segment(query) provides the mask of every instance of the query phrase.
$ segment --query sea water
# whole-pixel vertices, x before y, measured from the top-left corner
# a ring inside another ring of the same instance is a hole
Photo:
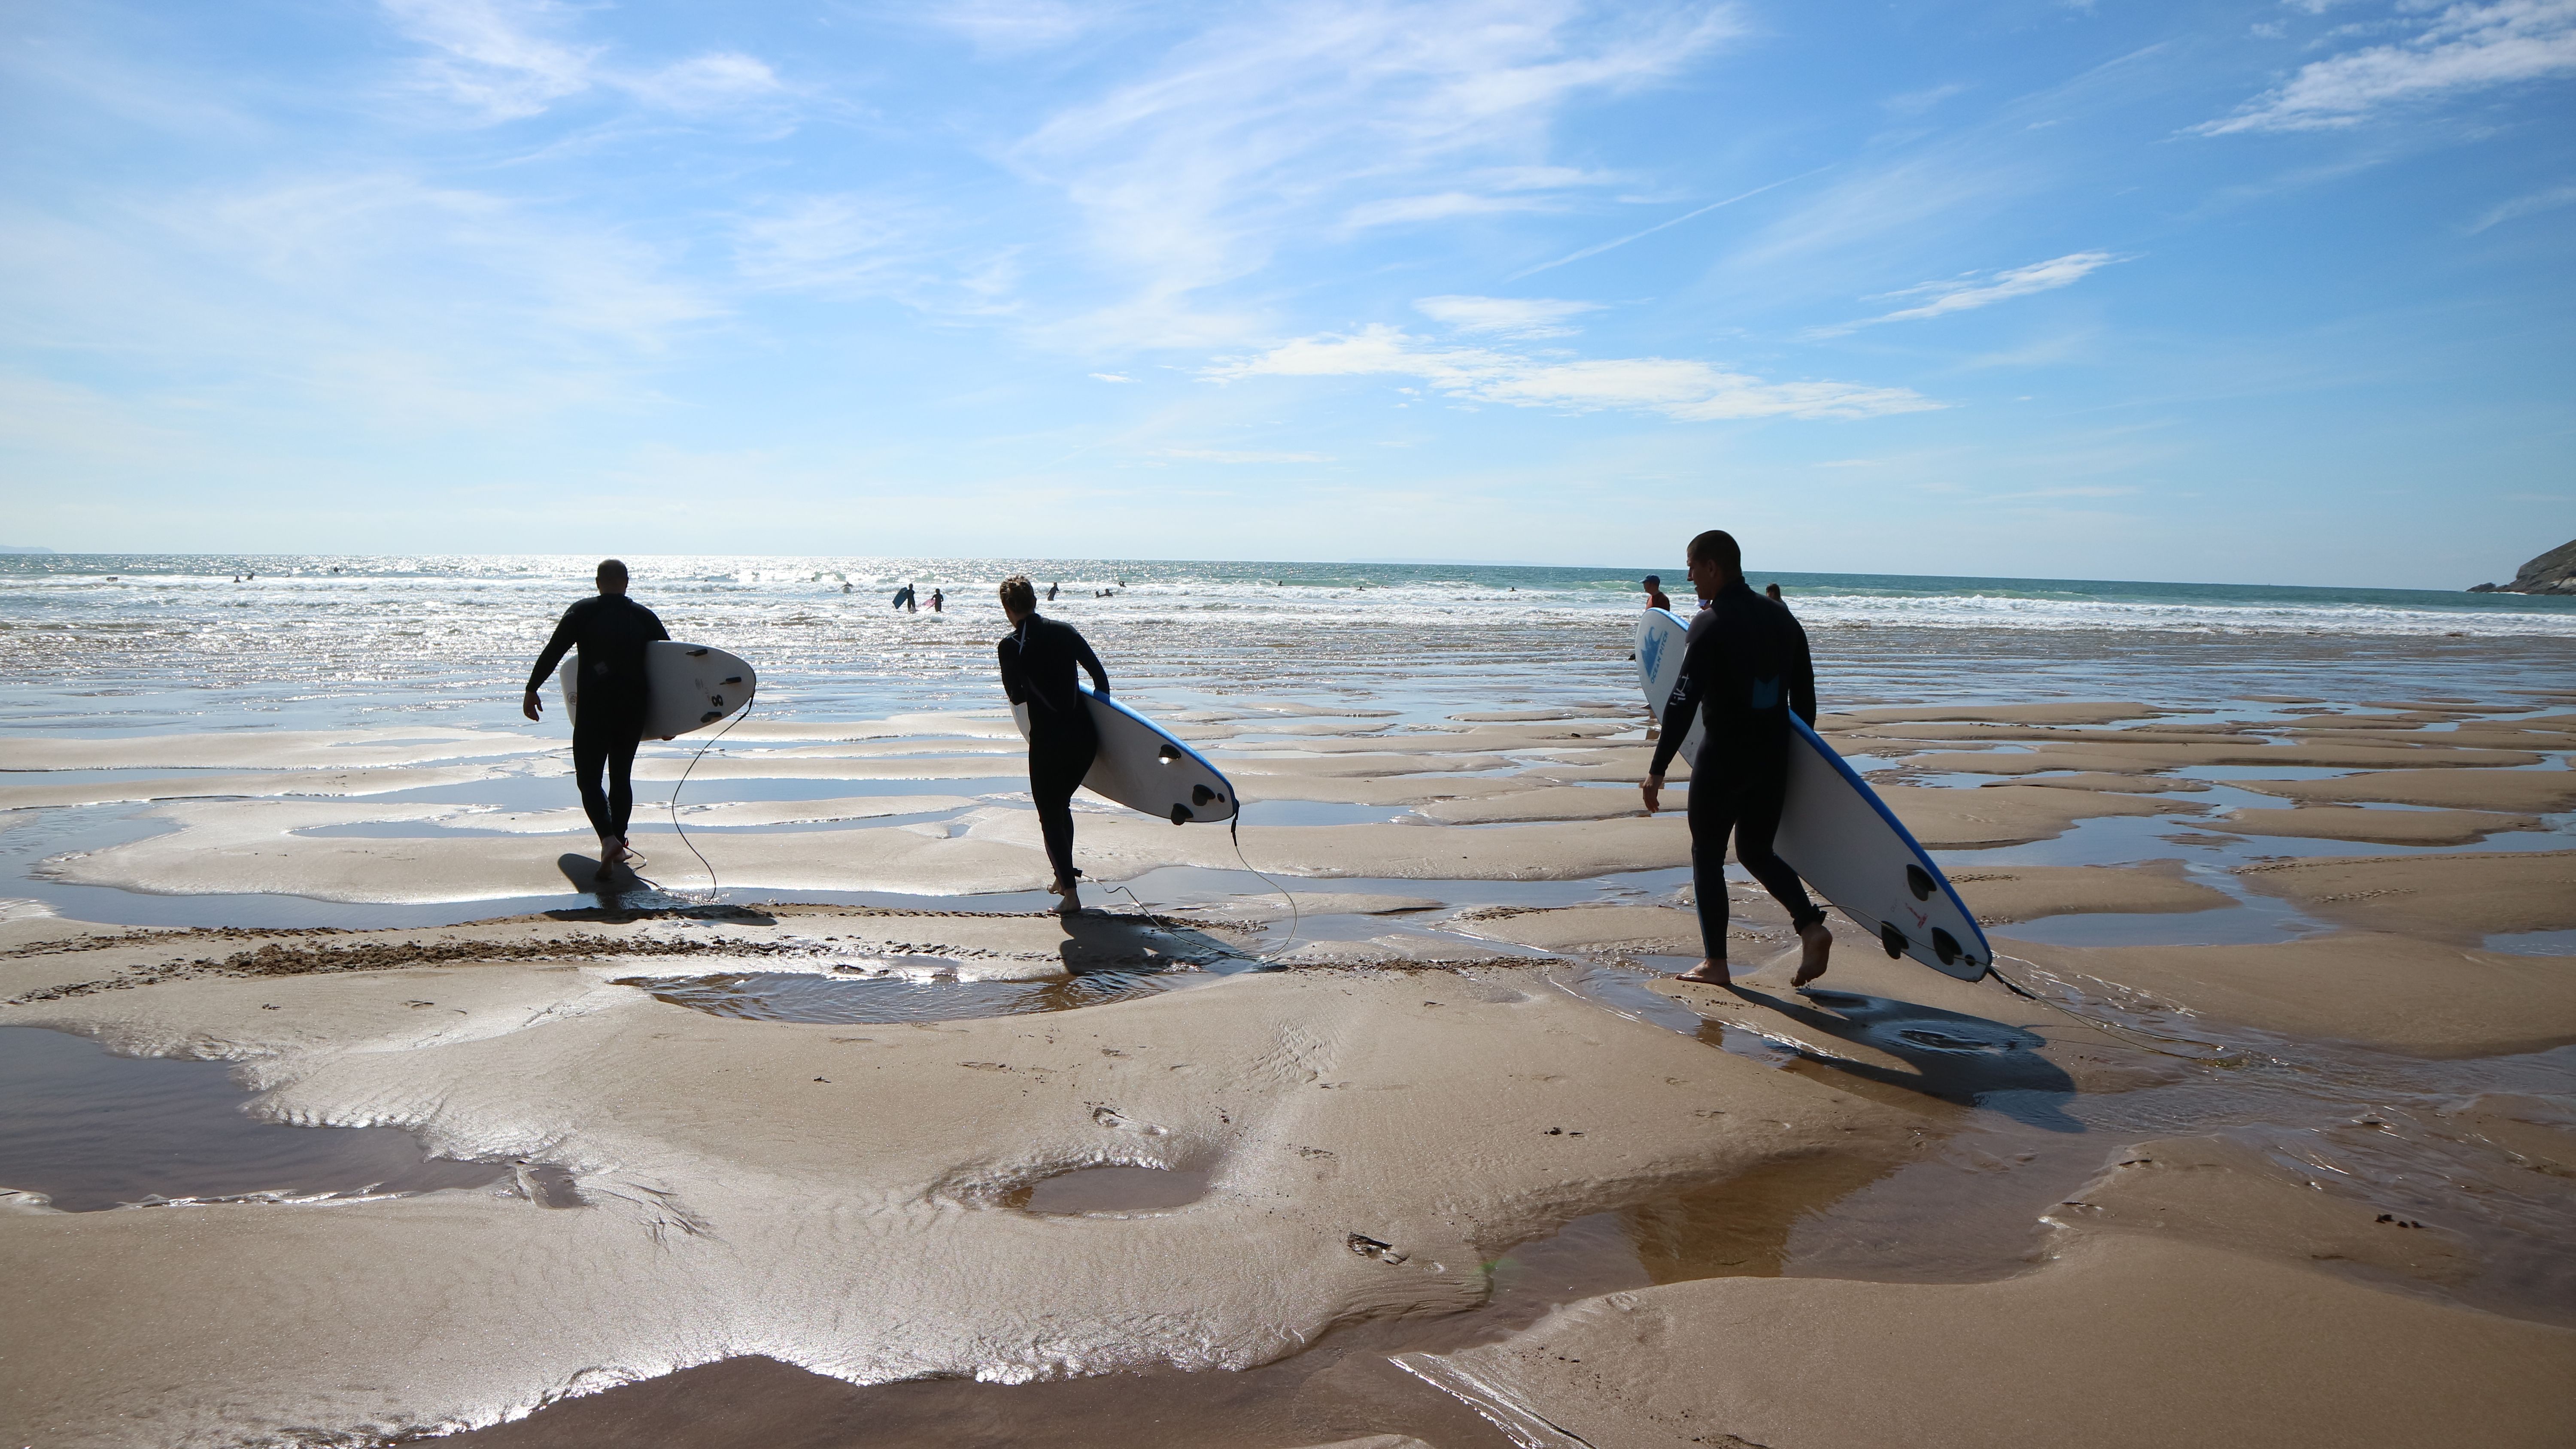
[[[723,645],[761,667],[761,713],[836,720],[998,705],[993,646],[1004,629],[993,588],[1013,573],[1059,589],[1043,609],[1083,629],[1125,690],[1168,707],[1265,697],[1348,702],[1420,717],[1634,695],[1631,637],[1643,569],[1257,562],[676,556],[631,558],[634,597],[656,610],[676,637]],[[0,627],[14,684],[0,695],[0,726],[93,735],[253,727],[513,724],[525,675],[565,605],[590,592],[590,556],[0,555]],[[1754,584],[1776,582],[1809,631],[1826,707],[1881,702],[2016,702],[2051,698],[2134,699],[2164,708],[2247,711],[2247,695],[2312,695],[2337,702],[2450,696],[2487,702],[2576,686],[2576,598],[2365,589],[1829,574],[1755,574]],[[925,603],[917,614],[889,607],[906,582]],[[1666,569],[1667,587],[1688,610],[1688,583]],[[933,589],[946,592],[946,613],[926,608]]]

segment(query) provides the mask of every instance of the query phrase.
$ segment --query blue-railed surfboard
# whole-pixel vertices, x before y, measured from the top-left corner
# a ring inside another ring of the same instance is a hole
[[[1875,935],[1892,956],[1908,956],[1954,977],[1973,981],[1984,975],[1993,953],[1976,922],[1940,869],[1880,797],[1813,729],[1793,716],[1787,796],[1774,848],[1816,893]],[[1688,624],[1672,611],[1644,609],[1636,636],[1640,683],[1650,707],[1659,715],[1680,681]],[[1696,769],[1704,728],[1695,717],[1678,753]]]
[[[1223,822],[1233,819],[1240,803],[1228,779],[1199,754],[1139,712],[1112,697],[1101,696],[1079,681],[1099,738],[1099,750],[1082,786],[1112,801],[1177,824]],[[1025,738],[1028,728],[1027,705],[1013,706],[1014,721]]]
[[[668,739],[714,725],[743,708],[757,684],[756,670],[739,656],[711,646],[657,640],[646,646],[646,670],[650,693],[647,716],[640,734],[643,739]],[[568,723],[577,723],[579,706],[578,655],[565,660],[557,673]]]

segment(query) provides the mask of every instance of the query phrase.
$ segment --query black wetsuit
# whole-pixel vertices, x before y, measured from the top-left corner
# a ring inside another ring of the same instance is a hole
[[[601,594],[578,601],[566,611],[529,677],[528,690],[537,692],[567,652],[578,649],[578,705],[573,735],[574,768],[583,806],[595,831],[604,841],[624,839],[632,804],[631,770],[650,698],[645,666],[646,644],[671,637],[655,613],[621,594]],[[604,767],[609,782],[606,791],[600,785]]]
[[[1005,691],[1012,705],[1027,705],[1030,785],[1048,858],[1059,883],[1070,885],[1080,874],[1072,859],[1073,825],[1068,801],[1088,772],[1099,748],[1096,729],[1077,683],[1077,666],[1089,672],[1099,693],[1107,694],[1111,686],[1102,664],[1083,636],[1072,626],[1033,614],[998,644],[1000,672]]]
[[[1792,869],[1771,849],[1783,807],[1791,736],[1790,711],[1811,724],[1817,711],[1812,664],[1805,633],[1785,605],[1756,594],[1739,579],[1721,590],[1690,622],[1681,680],[1665,708],[1651,773],[1660,777],[1686,737],[1696,712],[1706,728],[1701,754],[1692,771],[1687,810],[1692,839],[1693,884],[1706,957],[1726,959],[1727,893],[1723,873],[1728,833],[1734,833],[1737,858],[1789,912],[1795,928],[1824,919]]]

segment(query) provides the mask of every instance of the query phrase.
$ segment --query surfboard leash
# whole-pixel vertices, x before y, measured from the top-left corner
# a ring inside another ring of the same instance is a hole
[[[1258,963],[1269,964],[1283,954],[1295,943],[1301,924],[1300,910],[1293,894],[1256,868],[1251,867],[1240,843],[1239,832],[1243,803],[1238,793],[1234,813],[1229,820],[1229,838],[1244,869],[1282,895],[1291,907],[1291,929],[1286,939],[1272,952],[1254,958]]]
[[[757,682],[756,678],[741,707],[724,726],[700,746],[674,787],[668,806],[670,820],[682,843],[689,848],[711,879],[702,904],[714,904],[720,888],[718,872],[689,838],[677,814],[678,800],[689,776],[703,756],[738,723],[749,715],[756,704]]]
[[[2018,964],[2029,965],[2016,959],[1998,956],[1990,957],[1985,974],[2003,985],[2014,994],[2050,1008],[2081,1024],[2127,1042],[2149,1052],[2208,1065],[2214,1058],[2171,1050],[2155,1045],[2156,1041],[2183,1042],[2189,1039],[2177,1037],[2161,1037],[2132,1028],[2118,1026],[2078,1011],[2024,987],[1996,968],[1993,961],[2000,959],[2013,959]]]

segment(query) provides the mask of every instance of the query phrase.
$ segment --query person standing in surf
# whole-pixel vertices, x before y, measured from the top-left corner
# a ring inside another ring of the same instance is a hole
[[[1659,575],[1647,575],[1641,582],[1641,587],[1646,595],[1646,607],[1670,611],[1671,606],[1670,601],[1661,588],[1662,582]]]
[[[1804,631],[1784,604],[1754,593],[1743,578],[1739,544],[1729,533],[1712,529],[1693,538],[1685,551],[1688,574],[1703,604],[1689,625],[1680,681],[1664,709],[1659,740],[1641,790],[1647,812],[1657,811],[1665,772],[1698,715],[1706,730],[1685,805],[1691,836],[1693,887],[1703,942],[1703,960],[1680,979],[1728,985],[1728,896],[1723,872],[1729,834],[1733,834],[1737,858],[1789,912],[1803,949],[1793,985],[1803,986],[1826,971],[1832,936],[1795,871],[1772,850],[1785,799],[1791,739],[1790,713],[1811,724],[1817,714],[1813,667]]]
[[[542,718],[540,688],[568,651],[576,651],[577,703],[573,734],[574,773],[584,809],[601,843],[600,874],[634,860],[626,838],[632,802],[631,765],[640,741],[650,699],[645,646],[671,637],[654,612],[626,597],[630,576],[622,561],[612,558],[598,564],[595,595],[568,607],[528,678],[522,712],[531,722]]]
[[[1073,863],[1074,826],[1068,802],[1090,770],[1099,745],[1097,731],[1077,682],[1077,667],[1089,672],[1098,695],[1110,694],[1110,682],[1097,655],[1076,628],[1039,615],[1034,585],[1026,576],[1013,576],[999,585],[999,599],[1014,631],[997,643],[1001,681],[1011,705],[1026,707],[1030,786],[1053,879],[1047,890],[1059,897],[1059,912],[1070,915],[1079,911],[1077,882],[1081,872]]]

